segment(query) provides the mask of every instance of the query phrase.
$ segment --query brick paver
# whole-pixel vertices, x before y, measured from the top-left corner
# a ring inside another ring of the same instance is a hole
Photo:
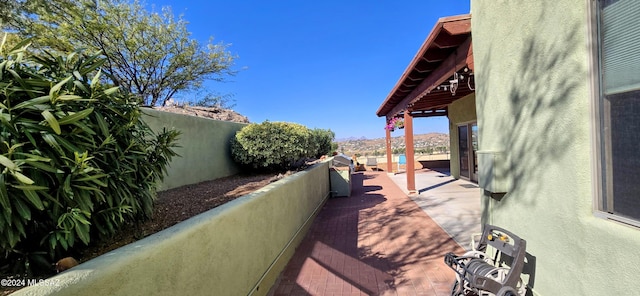
[[[442,262],[446,252],[464,253],[463,249],[423,211],[383,172],[354,173],[352,196],[347,198],[330,198],[318,215],[311,228],[270,293],[277,296],[294,295],[450,295],[450,289],[455,274]]]

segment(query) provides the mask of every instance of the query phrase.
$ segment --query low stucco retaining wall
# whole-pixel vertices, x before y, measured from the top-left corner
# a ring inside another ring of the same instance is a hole
[[[174,150],[180,155],[173,158],[167,169],[167,174],[164,181],[160,183],[158,191],[167,190],[185,185],[192,184],[228,176],[238,173],[240,169],[232,159],[230,149],[230,141],[241,128],[248,124],[215,120],[211,119],[144,108],[143,111],[145,115],[143,119],[156,133],[164,128],[169,129],[173,128],[181,132],[178,141],[179,147]]]
[[[50,279],[51,286],[30,287],[17,291],[14,295],[221,295],[265,295],[287,263],[319,210],[329,195],[329,179],[328,162],[324,162],[273,183],[261,189],[194,217],[146,238],[93,259]]]

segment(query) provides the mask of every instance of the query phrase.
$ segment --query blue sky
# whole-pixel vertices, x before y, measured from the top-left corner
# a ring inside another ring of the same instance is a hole
[[[231,44],[229,50],[237,57],[234,68],[239,72],[224,83],[212,82],[207,84],[207,88],[220,93],[233,95],[235,110],[257,123],[267,120],[294,122],[313,128],[332,129],[338,139],[350,137],[384,138],[384,118],[377,117],[376,112],[440,17],[469,13],[469,0],[434,1],[430,0],[393,0],[366,1],[362,0],[286,1],[148,0],[146,5],[171,6],[175,15],[181,14],[189,23],[188,28],[194,38],[204,43],[212,36],[218,41]],[[448,133],[448,120],[444,117],[414,119],[414,130],[416,134],[432,132]],[[391,136],[403,136],[403,131],[394,131]]]

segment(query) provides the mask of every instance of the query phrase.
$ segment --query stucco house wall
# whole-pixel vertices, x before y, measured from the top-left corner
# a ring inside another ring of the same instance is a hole
[[[640,247],[640,229],[594,216],[595,180],[592,163],[595,159],[592,143],[592,103],[591,54],[589,16],[589,0],[543,0],[539,1],[472,0],[472,29],[476,85],[476,105],[478,118],[480,151],[504,151],[510,186],[501,200],[490,197],[486,192],[482,198],[483,208],[483,223],[491,223],[508,229],[527,240],[529,282],[535,295],[637,295],[637,280],[640,273],[640,257],[636,255]]]

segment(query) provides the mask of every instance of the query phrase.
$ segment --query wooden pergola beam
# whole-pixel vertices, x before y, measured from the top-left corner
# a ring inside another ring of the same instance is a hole
[[[446,116],[448,115],[448,111],[446,107],[442,109],[425,110],[421,111],[416,111],[410,112],[411,116],[414,118],[432,117],[441,116]]]
[[[408,95],[389,112],[386,115],[387,118],[391,118],[403,111],[408,109],[409,105],[444,82],[454,73],[466,66],[472,51],[471,46],[471,37],[468,37],[457,49],[454,53],[453,53],[445,60],[424,80]]]
[[[443,28],[442,29],[451,35],[459,35],[471,33],[471,23],[469,22],[448,22],[443,24]]]
[[[405,84],[408,76],[413,71],[420,73],[430,73],[440,61],[430,62],[424,58],[428,50],[432,50],[438,47],[434,42],[439,35],[447,35],[459,41],[461,36],[465,34],[470,35],[471,29],[471,15],[463,15],[440,18],[423,44],[397,82],[393,89],[376,112],[377,116],[389,116],[389,109],[395,102],[397,93],[395,93],[401,85]],[[440,57],[430,55],[429,59],[435,60]]]
[[[418,62],[413,69],[417,72],[420,73],[427,73],[432,71],[436,69],[437,67],[433,64],[425,61],[423,62]]]
[[[431,43],[439,48],[450,48],[457,47],[461,42],[461,41],[465,39],[465,36],[460,35],[452,36],[447,36],[446,34],[442,34],[436,38],[433,42],[434,43]]]
[[[436,47],[437,48],[432,48],[426,51],[422,58],[424,61],[429,62],[434,62],[441,61],[447,58],[450,53],[451,50],[447,51]]]

